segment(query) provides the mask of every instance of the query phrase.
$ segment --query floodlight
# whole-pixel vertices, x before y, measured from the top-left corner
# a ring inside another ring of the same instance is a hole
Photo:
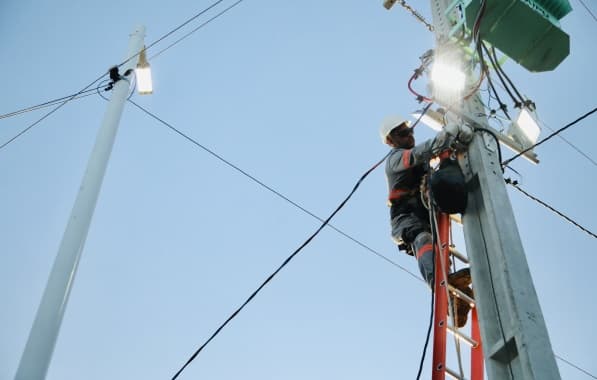
[[[466,76],[459,66],[451,63],[442,61],[435,61],[432,67],[430,78],[433,83],[438,90],[443,90],[449,92],[461,93],[464,89]]]
[[[537,123],[534,116],[534,112],[527,107],[521,109],[516,122],[531,144],[535,144],[536,143],[540,133],[540,128]]]
[[[435,50],[430,70],[430,82],[432,90],[433,98],[437,101],[444,104],[457,104],[462,100],[467,78],[464,68],[460,47],[450,44],[440,46]]]
[[[416,119],[420,119],[420,121],[431,128],[436,131],[441,131],[443,127],[444,123],[444,119],[445,111],[443,108],[439,108],[436,110],[428,109],[424,114],[422,110],[418,110],[412,113],[412,116]]]
[[[137,66],[135,70],[137,86],[137,90],[140,95],[152,94],[153,90],[152,85],[151,69],[146,57],[145,48],[139,53],[139,60]]]
[[[515,122],[511,124],[508,129],[507,134],[523,146],[523,148],[527,148],[533,145],[537,142],[540,133],[540,129],[537,123],[534,108],[531,106],[523,106]]]

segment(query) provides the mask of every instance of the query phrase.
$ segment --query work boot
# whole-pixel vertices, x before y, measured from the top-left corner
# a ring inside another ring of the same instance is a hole
[[[470,286],[472,282],[470,271],[468,267],[459,270],[455,272],[448,274],[448,283],[457,289],[462,290]]]
[[[455,311],[455,319],[457,327],[461,328],[465,326],[467,322],[467,317],[469,312],[471,308],[469,302],[459,297],[452,292],[450,292],[450,295],[452,302],[453,307]],[[471,298],[474,298],[474,294],[472,289],[468,286],[463,288],[458,289]]]

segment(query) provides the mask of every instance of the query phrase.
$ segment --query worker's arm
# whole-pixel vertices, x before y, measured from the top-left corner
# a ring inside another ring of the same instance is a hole
[[[429,160],[433,155],[438,153],[449,146],[451,141],[450,136],[443,131],[440,131],[435,137],[424,142],[410,149],[397,149],[389,156],[387,165],[392,171],[397,172],[402,171],[421,164]]]

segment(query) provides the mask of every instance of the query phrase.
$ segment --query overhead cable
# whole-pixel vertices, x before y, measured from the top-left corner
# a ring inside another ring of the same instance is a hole
[[[596,112],[597,112],[597,108],[594,109],[586,113],[572,122],[559,129],[540,141],[528,148],[522,151],[510,158],[503,162],[502,163],[502,167],[508,164],[515,159],[521,156],[527,152],[542,144],[548,140],[574,125]]]
[[[530,194],[518,186],[517,182],[506,179],[506,182],[531,199],[537,202],[550,210],[566,220],[588,234],[593,237],[597,239],[597,235],[581,225],[577,222],[572,219],[541,200]]]
[[[0,145],[0,149],[1,149],[8,145],[40,123],[69,102],[85,92],[88,89],[106,76],[107,72],[106,72],[92,82],[76,93],[68,97],[59,104],[53,109],[31,124],[7,141]],[[163,35],[153,42],[146,46],[145,50],[149,49],[185,26],[210,10],[225,0],[218,0],[209,6],[188,19],[178,26]],[[140,52],[128,58],[118,65],[117,66],[119,67],[123,65],[138,56]],[[220,13],[222,14],[232,7],[232,6]],[[215,18],[219,16],[220,14],[218,14]],[[241,0],[237,2],[243,1]]]
[[[84,92],[95,84],[103,78],[107,73],[107,72],[100,76],[76,93],[68,97],[64,100],[60,102],[57,106],[48,112],[14,136],[7,141],[0,145],[0,149],[2,149],[30,130],[37,125],[64,106],[66,104]]]
[[[584,2],[583,0],[579,0],[579,1],[582,5],[587,11],[596,22],[597,22],[597,17],[595,15]]]
[[[161,54],[174,46],[211,22],[239,4],[245,0],[237,0],[237,1],[220,12],[206,21],[201,24],[175,41],[169,45],[165,48],[156,53],[149,58],[150,60],[154,59]]]
[[[70,95],[48,101],[32,106],[28,107],[4,114],[0,115],[0,119],[3,119],[12,117],[29,112],[35,111],[44,108],[50,107],[68,98],[72,97],[74,98],[70,100],[80,99],[92,95],[97,90],[93,89],[89,89],[82,92],[78,95],[74,94],[76,96]]]
[[[149,44],[145,48],[145,52],[151,48],[160,42],[179,30],[207,12],[225,0],[218,0],[213,3],[188,19],[178,26],[163,35],[156,40]],[[124,61],[118,65],[119,67],[123,65],[140,54],[140,52],[128,58]]]
[[[305,213],[323,223],[325,220],[271,187],[239,167],[200,143],[175,127],[157,116],[132,100],[128,100],[139,109],[176,133],[230,167],[237,171],[259,185],[272,193]],[[417,280],[422,281],[421,278],[402,266],[365,244],[333,225],[328,223],[327,226],[331,228],[340,234],[382,259],[407,273]]]
[[[393,151],[389,151],[384,157],[362,175],[348,195],[330,215],[324,221],[316,231],[288,257],[284,261],[274,272],[270,274],[262,284],[221,324],[215,331],[190,357],[185,363],[176,373],[171,380],[175,380],[182,372],[201,352],[222,330],[231,320],[235,318],[244,307],[253,300],[253,299],[279,272],[306,246],[314,239],[329,222],[344,206],[356,191],[364,179],[386,159]]]
[[[597,162],[586,153],[576,146],[570,141],[563,136],[559,134],[556,136],[563,141],[573,149],[576,151],[595,166],[597,166]],[[544,122],[541,120],[537,120],[542,124],[540,125],[544,126],[551,131],[554,132],[554,129],[553,129]]]
[[[560,360],[576,369],[593,378],[593,379],[597,379],[597,377],[586,370],[574,364],[567,360],[556,354],[554,354],[555,357]]]
[[[285,196],[249,174],[243,170],[207,148],[177,129],[133,101],[129,99],[130,102],[145,113],[166,126],[192,143],[239,172],[273,193],[291,204],[307,214],[322,222],[326,222],[324,220]],[[416,275],[364,244],[330,224],[328,220],[327,225],[339,233],[356,243],[398,268],[406,272],[416,279],[422,281],[420,277]],[[556,355],[555,356],[581,371],[591,376],[588,372],[566,360]],[[216,333],[219,333],[219,329]]]

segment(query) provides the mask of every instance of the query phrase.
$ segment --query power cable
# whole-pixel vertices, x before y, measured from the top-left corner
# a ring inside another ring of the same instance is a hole
[[[500,66],[496,60],[494,60],[495,57],[491,54],[485,44],[481,43],[480,45],[485,52],[493,68],[504,88],[508,94],[515,105],[522,104],[524,101],[524,99],[517,99],[515,95],[510,90],[505,78],[506,75],[502,71]],[[508,77],[508,82],[512,83],[511,82]]]
[[[576,146],[570,141],[561,135],[558,134],[557,137],[563,141],[573,149],[576,151],[595,166],[597,166],[597,162],[593,159],[586,153]],[[544,126],[551,131],[554,132],[554,130],[543,121],[538,118],[540,117],[537,117],[542,126]]]
[[[203,150],[222,162],[280,198],[302,211],[306,214],[322,222],[326,221],[325,220],[289,198],[273,188],[269,186],[255,177],[211,150],[181,131],[130,99],[129,101],[139,109],[176,133]],[[326,225],[340,234],[382,259],[407,273],[417,280],[422,281],[420,277],[416,275],[404,267],[398,264],[387,257],[338,228],[329,223]]]
[[[65,98],[59,105],[28,126],[20,132],[0,146],[1,149],[8,145],[40,123],[63,106],[83,93],[85,93],[88,88],[92,86],[104,77],[107,73],[104,73],[88,85],[78,92]],[[185,26],[210,10],[225,0],[218,0],[188,19],[153,42],[146,46],[145,50],[149,49]],[[121,63],[116,66],[120,67],[123,65],[138,56],[140,52],[126,59]],[[229,8],[219,14],[214,18],[218,17],[232,7]],[[58,100],[56,100],[45,103],[50,103]],[[238,5],[236,3],[232,6]],[[243,1],[241,0],[237,2]]]
[[[28,126],[17,134],[7,141],[0,145],[0,150],[8,145],[40,123],[48,117],[57,111],[65,105],[76,97],[84,92],[90,87],[102,79],[107,73],[104,73],[86,86],[82,89],[61,102],[60,104],[45,114],[40,118]]]
[[[133,101],[129,100],[131,103],[150,116],[166,126],[192,143],[205,151],[232,168],[238,171],[269,191],[291,204],[305,213],[322,222],[326,221],[308,210],[259,180],[249,174],[243,170],[207,148],[166,122]],[[420,277],[414,274],[368,246],[335,227],[328,222],[327,225],[342,235],[398,268],[406,272],[414,278],[420,281],[422,281]],[[591,376],[588,372],[566,360],[562,358],[557,357],[574,367]],[[427,347],[424,347],[424,351],[426,351]]]
[[[588,234],[592,237],[597,238],[597,235],[581,225],[577,222],[571,218],[565,215],[561,212],[557,210],[543,201],[530,194],[521,188],[519,186],[516,182],[509,179],[505,179],[506,183],[509,184],[529,198],[535,201],[545,207],[583,231]]]
[[[153,42],[146,46],[144,50],[146,51],[148,50],[160,42],[179,30],[207,12],[225,0],[218,0],[213,3],[185,21],[181,24],[163,35]],[[138,56],[140,52],[128,58],[124,61],[118,65],[119,67]]]
[[[237,0],[237,1],[220,12],[211,18],[201,24],[197,27],[186,34],[165,48],[156,53],[149,58],[150,60],[154,59],[161,54],[174,46],[194,33],[225,13],[239,4],[245,0]]]
[[[431,307],[430,314],[426,336],[417,373],[416,380],[420,380],[428,346],[430,339],[431,332],[433,324],[435,305],[435,286],[431,286],[431,292],[430,290],[431,298]],[[437,241],[437,230],[434,223],[431,224],[432,242],[432,247],[436,247]],[[434,209],[433,202],[430,201],[429,203],[428,214],[431,221],[433,217]],[[436,259],[435,250],[432,255],[432,266],[434,269],[434,277],[435,275]]]
[[[502,102],[494,85],[485,60],[483,54],[483,49],[486,46],[482,43],[477,45],[477,50],[479,57],[481,66],[483,71],[484,70],[487,78],[489,87],[488,91],[491,99],[491,93],[489,90],[492,90],[497,101],[499,105],[499,109],[503,112],[508,119],[511,119],[507,111],[507,106]],[[508,89],[504,87],[506,90]]]
[[[496,71],[497,72],[501,73],[516,94],[522,104],[526,103],[524,98],[520,93],[517,88],[499,63],[497,56],[496,50],[494,46],[492,46],[491,49],[491,54],[488,54],[489,56],[493,58],[493,62],[495,63],[495,67]]]
[[[555,357],[560,360],[564,362],[574,368],[593,378],[593,379],[597,379],[597,376],[594,375],[590,373],[584,369],[574,364],[567,360],[556,354],[554,354]]]
[[[588,7],[584,2],[583,0],[579,0],[579,1],[582,5],[592,17],[597,23],[597,17],[595,15]]]
[[[379,161],[362,175],[348,195],[312,235],[300,246],[271,274],[267,278],[244,302],[241,306],[236,309],[215,331],[191,356],[187,361],[176,373],[171,380],[175,380],[182,372],[200,353],[222,330],[232,319],[236,317],[241,310],[283,269],[302,249],[310,243],[329,222],[344,206],[356,191],[364,179],[386,159],[393,151],[390,151]]]
[[[503,162],[502,161],[502,166],[507,165],[515,159],[521,156],[527,152],[542,144],[553,137],[557,135],[565,130],[581,121],[597,111],[597,108],[595,108],[588,112],[561,128],[551,134],[542,140],[538,142],[530,147],[522,151],[510,158]]]
[[[89,89],[82,92],[78,95],[77,94],[73,94],[41,103],[33,106],[28,107],[4,114],[0,115],[0,119],[10,118],[21,114],[34,111],[52,106],[59,102],[74,96],[73,100],[80,99],[92,95],[97,90],[93,89]]]

